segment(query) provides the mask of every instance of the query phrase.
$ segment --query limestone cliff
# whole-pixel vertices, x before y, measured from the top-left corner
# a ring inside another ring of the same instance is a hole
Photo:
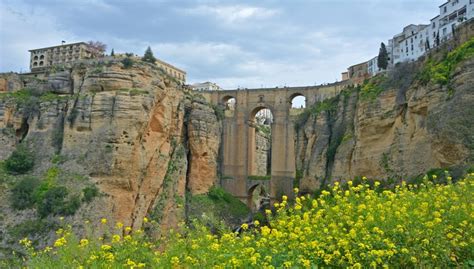
[[[334,180],[345,180],[360,176],[381,179],[409,179],[434,168],[451,168],[455,173],[472,165],[474,158],[473,138],[474,128],[473,122],[474,116],[474,58],[470,57],[459,63],[450,75],[449,81],[423,83],[419,77],[422,71],[437,58],[442,58],[442,50],[425,61],[397,66],[391,73],[380,75],[360,87],[347,89],[335,98],[318,104],[313,108],[312,112],[301,116],[297,122],[296,145],[296,161],[301,190],[311,191]]]
[[[43,178],[53,166],[60,172],[55,184],[67,186],[70,192],[82,196],[81,189],[92,184],[98,187],[100,194],[89,203],[81,203],[78,211],[66,220],[79,228],[85,219],[98,223],[101,218],[108,218],[112,226],[118,221],[135,228],[142,228],[144,216],[152,220],[153,232],[159,236],[160,228],[174,226],[184,218],[185,193],[197,194],[206,192],[216,181],[220,126],[213,109],[188,89],[180,85],[154,65],[138,62],[126,69],[119,59],[109,59],[77,64],[64,70],[54,70],[42,77],[8,74],[1,77],[3,94],[0,100],[0,160],[6,160],[19,144],[26,145],[34,155],[35,165],[31,175]],[[4,243],[15,238],[7,233],[23,222],[37,218],[35,209],[17,210],[11,208],[8,203],[3,203],[1,210],[4,217],[0,219],[0,226],[3,233],[0,238]],[[10,201],[11,188],[19,178],[3,178],[0,195],[3,201]],[[57,219],[52,216],[45,219]]]

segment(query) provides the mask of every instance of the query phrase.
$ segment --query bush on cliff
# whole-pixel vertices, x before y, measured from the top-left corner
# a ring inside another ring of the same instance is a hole
[[[34,191],[39,184],[39,180],[35,177],[26,177],[18,182],[12,189],[12,194],[11,199],[13,208],[20,210],[33,207],[35,203],[34,195]]]
[[[458,64],[467,59],[474,57],[474,37],[471,39],[447,54],[442,60],[438,62],[430,58],[425,64],[424,68],[422,70],[418,75],[418,78],[422,84],[427,84],[431,82],[441,85],[445,85],[449,83],[454,71]]]
[[[20,144],[12,153],[10,157],[4,161],[4,166],[7,171],[12,174],[25,174],[33,168],[34,164],[34,156],[32,152],[24,145]]]

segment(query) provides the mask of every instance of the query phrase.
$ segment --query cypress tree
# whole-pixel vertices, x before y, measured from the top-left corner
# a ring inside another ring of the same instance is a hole
[[[114,49],[112,47],[111,54],[109,55],[114,56],[115,56]]]
[[[152,50],[151,49],[149,45],[148,48],[147,48],[143,57],[142,60],[143,61],[151,63],[155,63],[156,59],[153,54]]]
[[[388,64],[388,55],[385,44],[382,41],[381,46],[379,52],[379,54],[377,60],[377,64],[378,68],[385,70],[387,68]]]

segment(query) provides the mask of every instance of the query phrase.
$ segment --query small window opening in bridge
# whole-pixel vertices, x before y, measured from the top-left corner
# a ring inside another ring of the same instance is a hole
[[[249,171],[250,179],[266,180],[270,178],[271,172],[271,157],[272,131],[273,115],[269,108],[256,108],[251,115],[249,126]]]
[[[306,108],[306,100],[305,96],[301,95],[295,95],[291,100],[291,108],[296,109],[302,109]]]
[[[234,110],[236,105],[236,98],[229,96],[228,96],[223,99],[223,103],[225,108],[225,110]]]
[[[258,212],[264,212],[264,208],[265,210],[269,205],[269,195],[264,185],[262,184],[257,184],[253,186],[248,190],[247,199],[247,204],[250,208],[253,213]]]

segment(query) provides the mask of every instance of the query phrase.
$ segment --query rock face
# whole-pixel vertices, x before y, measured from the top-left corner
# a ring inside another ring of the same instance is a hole
[[[405,179],[421,174],[433,168],[465,167],[473,163],[473,127],[474,111],[472,105],[474,101],[474,59],[462,63],[456,70],[451,81],[451,89],[431,83],[425,86],[415,80],[406,88],[395,87],[384,90],[376,99],[362,99],[357,91],[346,91],[333,100],[333,109],[310,116],[306,122],[297,129],[296,148],[297,155],[296,159],[298,172],[301,176],[300,183],[301,188],[308,191],[316,189],[321,185],[339,179],[351,179],[357,176],[382,179],[392,178]]]
[[[33,111],[25,111],[14,97],[0,99],[0,160],[7,159],[18,143],[28,144],[35,154],[35,166],[33,174],[40,177],[52,166],[57,166],[68,173],[80,175],[97,186],[102,194],[91,203],[82,205],[71,221],[79,223],[84,219],[98,220],[103,217],[109,218],[112,226],[118,220],[125,225],[140,229],[145,216],[156,221],[158,227],[154,231],[158,237],[161,228],[174,226],[184,218],[185,194],[187,190],[192,194],[207,192],[216,181],[217,169],[217,157],[220,140],[220,124],[213,110],[203,101],[196,97],[187,89],[179,85],[157,68],[146,63],[137,63],[131,68],[125,69],[120,62],[77,64],[70,69],[51,74],[41,81],[40,92],[50,92],[35,99]],[[5,230],[16,225],[14,218],[0,223],[1,229]],[[35,214],[31,210],[16,212],[11,214],[25,214],[24,218],[34,218]],[[16,80],[8,77],[2,85],[15,85]],[[62,163],[53,165],[51,161],[56,156],[61,156]],[[9,93],[19,90],[21,86],[6,88]],[[9,194],[8,189],[0,195],[7,201]],[[31,87],[32,78],[24,77]]]
[[[219,148],[222,128],[216,117],[214,110],[207,105],[197,102],[193,102],[189,108],[189,112],[187,120],[187,133],[188,142],[191,153],[189,160],[190,164],[189,169],[189,178],[194,179],[188,181],[188,188],[191,193],[196,194],[202,194],[207,192],[211,186],[215,184],[217,179],[217,172]]]

